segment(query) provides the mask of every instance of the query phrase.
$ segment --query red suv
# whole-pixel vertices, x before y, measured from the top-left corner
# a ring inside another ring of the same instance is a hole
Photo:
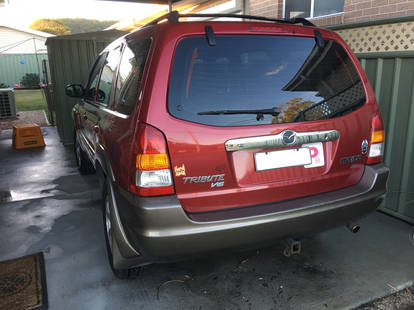
[[[110,264],[116,275],[124,278],[134,275],[138,267],[150,263],[172,261],[207,252],[231,248],[259,247],[283,238],[295,238],[317,231],[352,222],[377,208],[385,193],[388,170],[382,163],[384,144],[384,126],[373,91],[356,57],[337,34],[325,29],[317,28],[304,19],[278,20],[249,16],[226,16],[250,21],[207,21],[197,14],[183,15],[173,12],[113,42],[99,55],[92,69],[86,88],[76,83],[66,87],[66,94],[80,99],[73,110],[75,149],[80,173],[97,172],[103,183],[104,221]]]

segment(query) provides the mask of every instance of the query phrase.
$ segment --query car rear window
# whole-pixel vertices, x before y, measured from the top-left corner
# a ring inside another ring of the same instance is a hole
[[[204,36],[181,39],[176,49],[170,80],[168,96],[168,108],[170,113],[177,118],[198,123],[217,126],[243,126],[316,120],[337,117],[351,112],[365,103],[365,91],[359,76],[350,58],[341,45],[331,40],[325,40],[323,46],[318,46],[314,38],[279,36],[216,36],[216,46],[210,46]]]

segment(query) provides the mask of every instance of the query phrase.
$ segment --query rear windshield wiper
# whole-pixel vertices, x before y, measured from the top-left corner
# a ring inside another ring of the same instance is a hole
[[[244,114],[254,114],[258,115],[256,117],[257,121],[263,120],[263,115],[267,114],[268,115],[277,116],[281,113],[280,112],[279,108],[275,107],[274,108],[266,109],[243,110],[221,110],[211,111],[199,112],[196,114],[201,115],[223,115]]]

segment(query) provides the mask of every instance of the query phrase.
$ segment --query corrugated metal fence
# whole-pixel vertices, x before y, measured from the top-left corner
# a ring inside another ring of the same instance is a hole
[[[411,222],[414,222],[414,143],[414,52],[408,54],[358,55],[362,64],[374,88],[383,116],[387,134],[385,154],[385,162],[390,168],[390,178],[388,184],[387,198],[381,209],[385,211],[403,218]]]
[[[36,59],[36,54],[0,54],[0,82],[14,88],[14,85],[19,83],[24,75],[28,73],[32,73],[39,74],[42,79],[42,66],[41,68],[42,61],[48,57],[47,54],[38,54]]]
[[[354,51],[359,59],[373,87],[383,116],[386,133],[385,162],[390,169],[390,174],[387,191],[387,198],[380,208],[385,212],[410,222],[414,224],[414,78],[414,18],[411,16],[402,18],[376,21],[372,22],[332,27],[344,38]]]

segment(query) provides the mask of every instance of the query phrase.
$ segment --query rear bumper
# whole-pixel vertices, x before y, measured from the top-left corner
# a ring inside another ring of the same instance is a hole
[[[195,221],[189,218],[181,206],[176,196],[144,198],[138,197],[127,192],[113,184],[113,207],[117,209],[116,215],[120,218],[115,221],[115,240],[117,244],[114,255],[115,267],[123,268],[157,262],[173,261],[205,252],[233,248],[244,248],[255,247],[273,242],[278,239],[288,237],[295,237],[323,230],[353,221],[376,209],[384,198],[389,169],[380,163],[380,165],[366,166],[365,171],[359,183],[353,186],[339,190],[288,201],[279,202],[253,207],[267,209],[266,214],[211,221]]]

